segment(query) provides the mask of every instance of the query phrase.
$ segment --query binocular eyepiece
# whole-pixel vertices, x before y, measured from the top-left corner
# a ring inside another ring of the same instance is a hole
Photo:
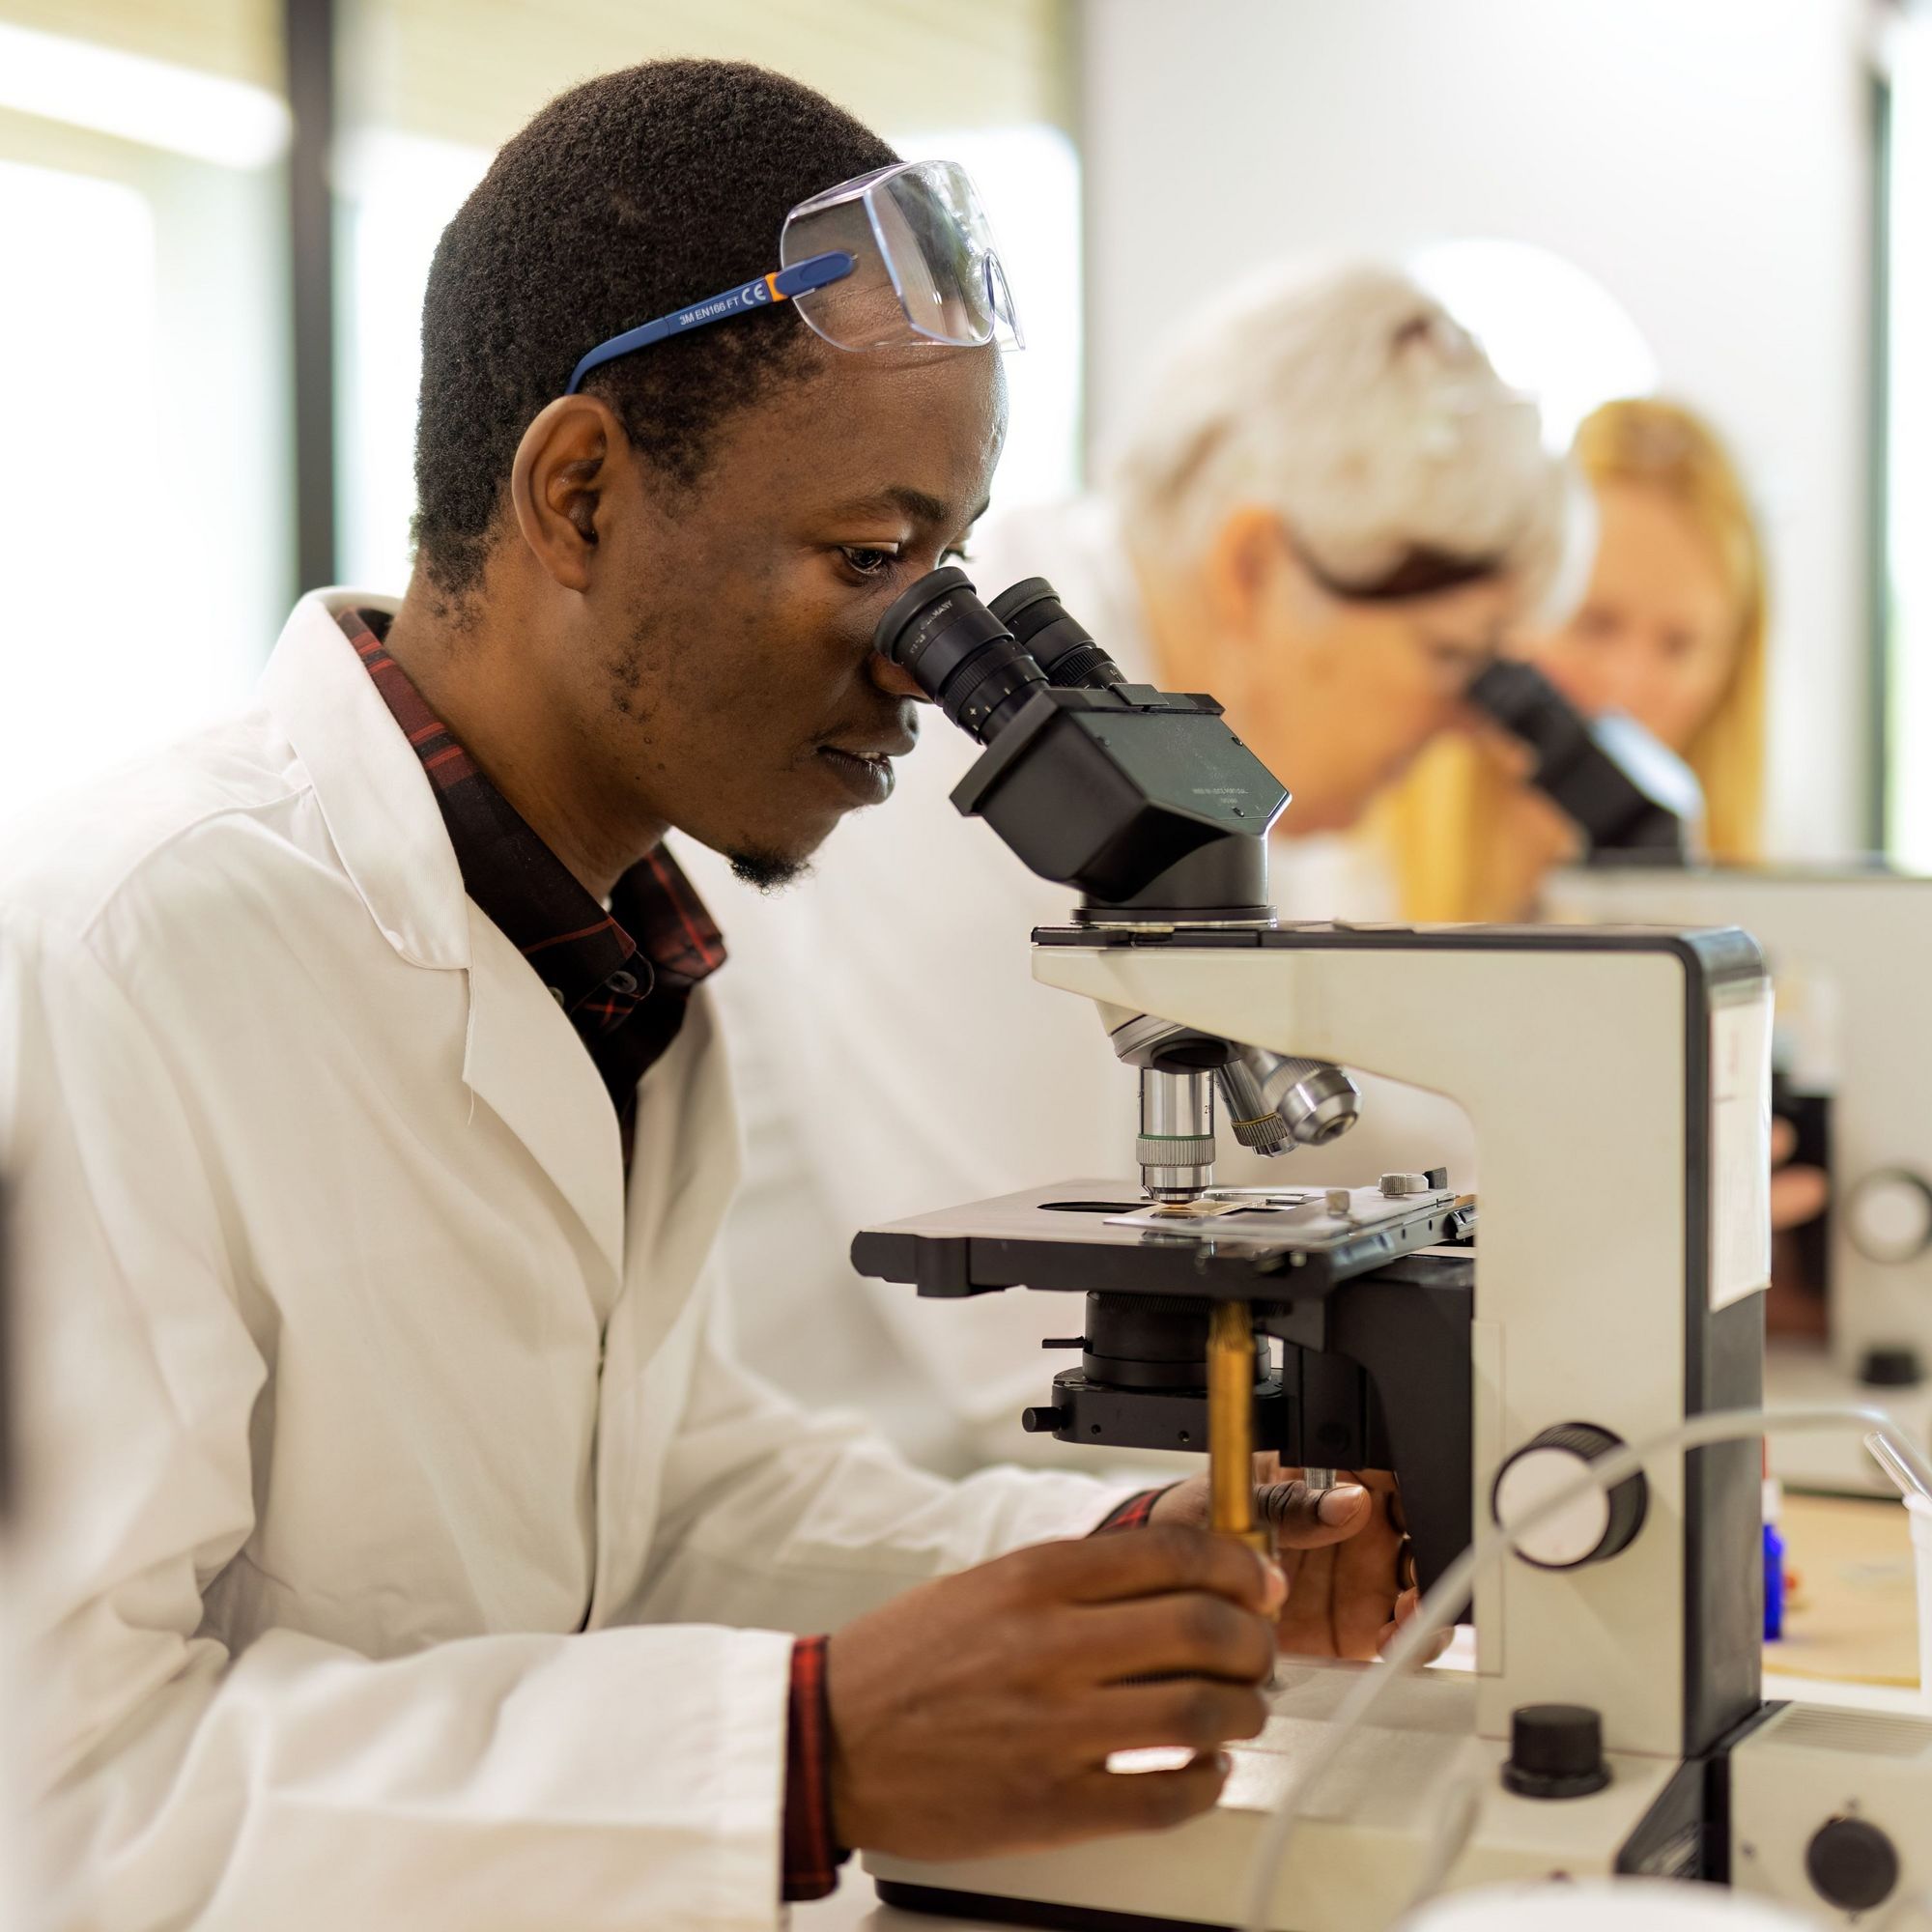
[[[991,744],[1041,685],[1097,689],[1123,683],[1123,674],[1102,647],[1065,611],[1049,582],[1040,577],[1022,580],[985,605],[963,570],[949,565],[923,578],[892,604],[874,631],[874,649],[909,671],[948,718],[983,744]]]

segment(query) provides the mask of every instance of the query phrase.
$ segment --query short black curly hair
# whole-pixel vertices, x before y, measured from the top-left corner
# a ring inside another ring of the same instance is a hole
[[[532,418],[564,388],[579,357],[603,339],[773,270],[784,214],[809,195],[898,158],[882,139],[817,92],[752,64],[681,59],[650,62],[593,79],[555,99],[505,146],[441,236],[427,281],[415,464],[417,554],[436,590],[460,605],[480,582],[519,440]],[[720,422],[808,369],[812,338],[788,308],[752,311],[604,365],[585,384],[613,408],[637,450],[674,483],[689,488],[702,473]]]

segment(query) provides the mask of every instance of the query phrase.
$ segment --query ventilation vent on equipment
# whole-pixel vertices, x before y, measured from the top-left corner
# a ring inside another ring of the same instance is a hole
[[[1932,1756],[1932,1721],[1899,1715],[1801,1706],[1793,1706],[1773,1731],[1776,1745],[1906,1759]]]

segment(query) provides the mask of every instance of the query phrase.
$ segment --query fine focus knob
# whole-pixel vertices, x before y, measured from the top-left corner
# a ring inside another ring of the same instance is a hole
[[[1516,1552],[1529,1563],[1549,1570],[1568,1570],[1611,1557],[1629,1546],[1642,1526],[1647,1507],[1647,1483],[1639,1471],[1609,1489],[1591,1488],[1522,1536]],[[1522,1521],[1532,1509],[1572,1485],[1588,1465],[1625,1447],[1618,1435],[1596,1425],[1573,1422],[1547,1428],[1508,1458],[1499,1469],[1491,1496],[1493,1518],[1503,1527]]]
[[[1850,1914],[1872,1910],[1889,1896],[1899,1881],[1900,1863],[1897,1850],[1886,1833],[1862,1819],[1841,1816],[1831,1819],[1814,1833],[1806,1852],[1806,1872],[1816,1891],[1833,1907]]]
[[[1854,1246],[1867,1259],[1884,1264],[1898,1264],[1913,1261],[1932,1246],[1932,1186],[1918,1175],[1903,1168],[1889,1168],[1866,1175],[1849,1191],[1844,1207],[1847,1230]]]
[[[1592,1707],[1567,1704],[1543,1704],[1519,1707],[1513,1712],[1511,1755],[1501,1770],[1504,1787],[1519,1795],[1538,1799],[1559,1799],[1584,1796],[1604,1788],[1610,1780],[1610,1772],[1603,1753],[1600,1714]]]

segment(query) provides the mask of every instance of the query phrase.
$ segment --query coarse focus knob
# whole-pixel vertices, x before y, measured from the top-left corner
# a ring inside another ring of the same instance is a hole
[[[1895,1889],[1901,1869],[1897,1850],[1887,1833],[1865,1820],[1840,1815],[1827,1821],[1814,1834],[1806,1851],[1805,1869],[1816,1891],[1834,1908],[1851,1914],[1868,1911],[1882,1903]]]
[[[1568,1704],[1543,1704],[1519,1707],[1513,1712],[1511,1754],[1502,1769],[1502,1781],[1509,1791],[1530,1798],[1551,1800],[1584,1796],[1604,1788],[1610,1780],[1610,1772],[1603,1753],[1600,1715],[1593,1707]]]
[[[1915,1172],[1901,1168],[1888,1168],[1864,1176],[1850,1189],[1843,1208],[1850,1240],[1864,1258],[1884,1264],[1899,1264],[1915,1260],[1932,1246],[1932,1185]]]
[[[1568,1570],[1613,1556],[1629,1546],[1642,1526],[1647,1507],[1647,1482],[1639,1471],[1605,1490],[1592,1487],[1520,1537],[1516,1552],[1527,1562],[1544,1569]],[[1626,1446],[1611,1431],[1588,1423],[1572,1422],[1547,1428],[1503,1462],[1493,1485],[1492,1502],[1493,1519],[1504,1528],[1524,1520],[1531,1511],[1573,1484],[1588,1466]]]

